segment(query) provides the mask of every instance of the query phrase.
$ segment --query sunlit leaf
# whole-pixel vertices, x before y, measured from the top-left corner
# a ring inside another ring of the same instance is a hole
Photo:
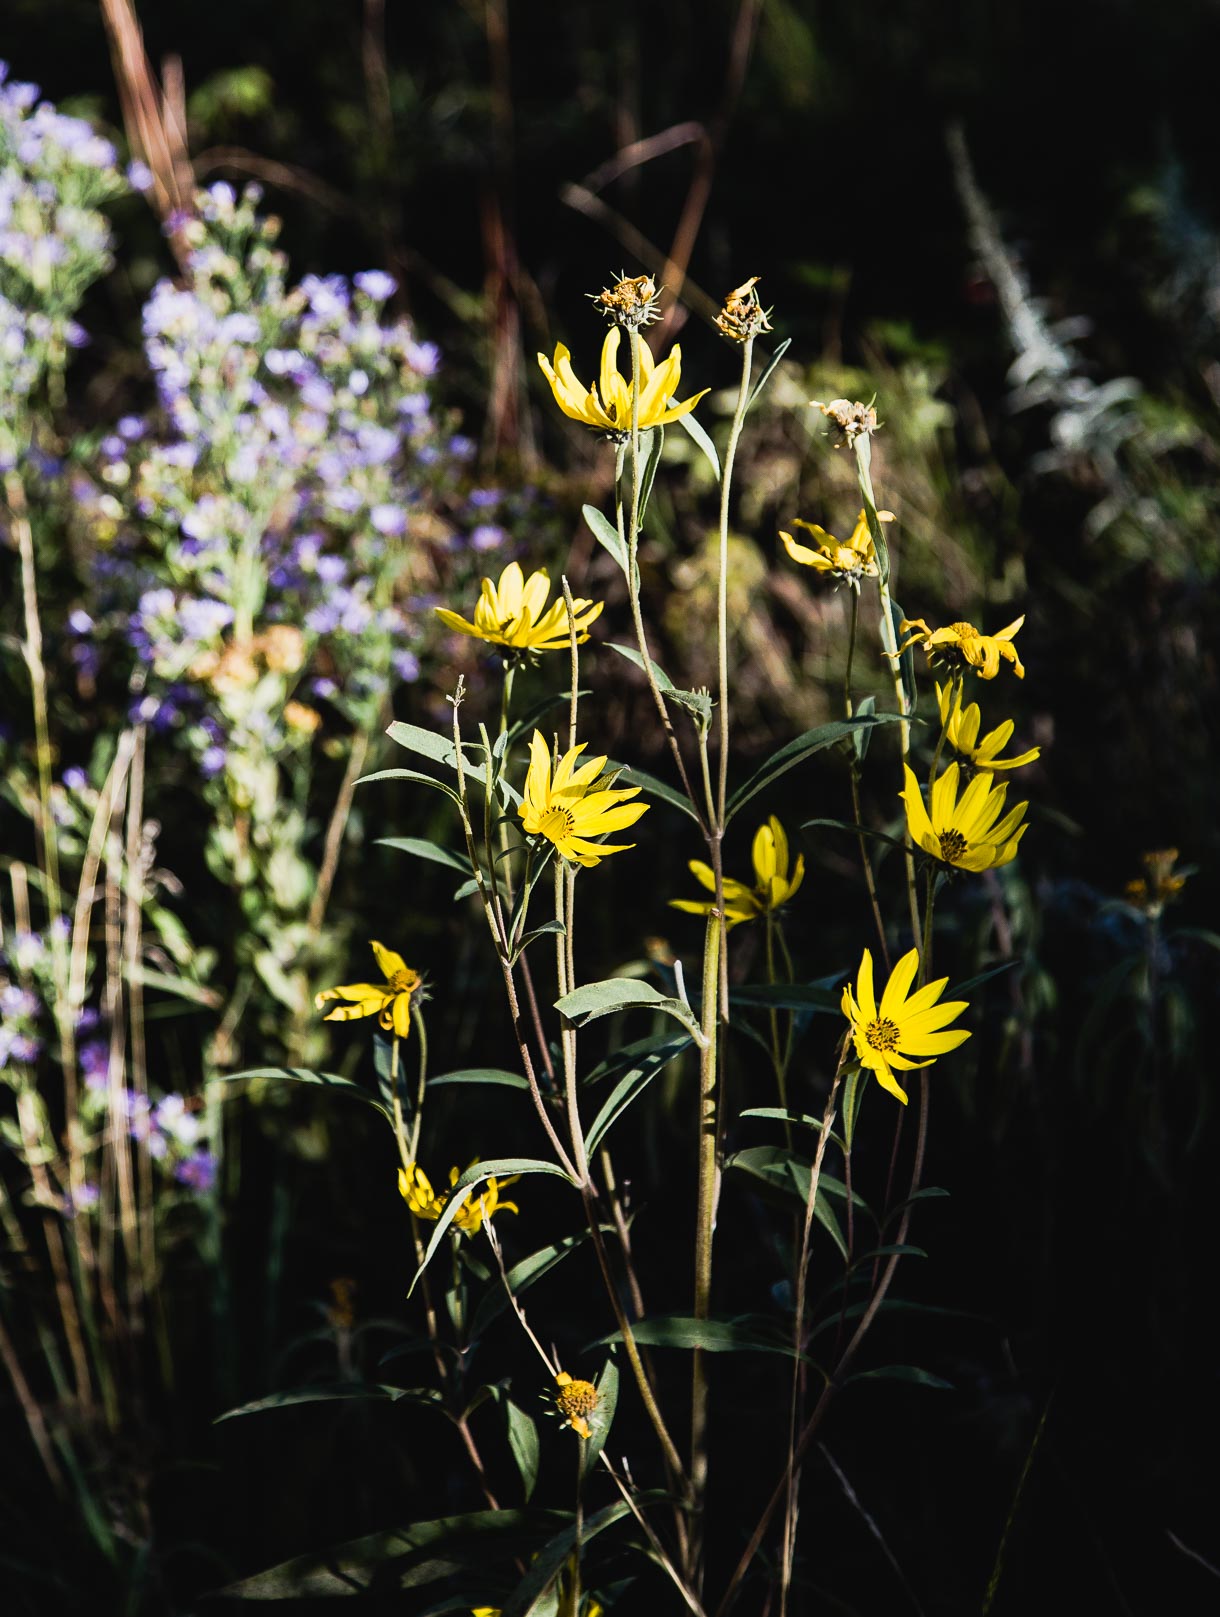
[[[504,1401],[508,1443],[520,1476],[526,1503],[531,1499],[537,1479],[540,1451],[538,1432],[535,1421],[507,1397]]]
[[[230,1085],[258,1080],[286,1081],[333,1090],[366,1102],[389,1119],[391,1115],[388,1109],[368,1090],[361,1085],[335,1074],[323,1073],[301,1068],[262,1067],[231,1074],[220,1075],[209,1080],[210,1085]]]
[[[680,1000],[663,995],[649,983],[633,978],[612,978],[583,986],[555,1002],[555,1008],[564,1016],[581,1026],[590,1021],[621,1010],[640,1007],[672,1016],[690,1030],[694,1037],[701,1037],[701,1031],[689,1007]]]
[[[451,851],[432,841],[413,837],[386,837],[376,839],[374,845],[386,847],[466,873],[471,869],[469,859]]]
[[[731,818],[751,799],[787,771],[808,757],[862,731],[883,724],[898,722],[899,715],[889,713],[828,722],[803,733],[773,754],[730,798],[726,811],[726,820]]]

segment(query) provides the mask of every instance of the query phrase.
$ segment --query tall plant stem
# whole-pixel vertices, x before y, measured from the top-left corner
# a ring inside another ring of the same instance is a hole
[[[878,585],[880,633],[883,649],[891,674],[900,721],[900,737],[903,766],[908,762],[910,751],[910,706],[902,675],[893,619],[893,605],[889,587],[890,566],[888,549],[878,516],[871,478],[871,440],[868,432],[860,432],[854,442],[859,489],[879,565]],[[921,933],[914,858],[909,832],[904,829],[905,860],[908,902],[913,939],[918,939]]]
[[[864,833],[860,788],[860,758],[853,743],[850,760],[850,784],[854,822],[857,828],[862,866],[871,909],[877,930],[880,949],[888,973],[890,961],[884,923],[871,862]],[[845,670],[843,695],[845,716],[850,721],[854,713],[853,674],[859,615],[859,590],[853,587],[851,591],[851,605],[848,649]]]
[[[824,1112],[811,1172],[805,1206],[796,1280],[793,1371],[790,1405],[788,1450],[789,1458],[786,1476],[786,1501],[781,1568],[780,1617],[786,1617],[795,1542],[797,1496],[799,1485],[799,1469],[795,1463],[796,1429],[805,1376],[804,1356],[804,1333],[810,1241],[823,1159],[833,1123],[843,1064],[848,1046],[846,1036],[841,1045],[838,1061]]]
[[[638,578],[638,551],[640,518],[639,399],[641,376],[640,346],[641,340],[638,330],[629,331],[632,366],[632,411],[630,445],[632,476],[631,497],[625,543],[627,558],[627,583],[634,633],[648,684],[684,789],[691,802],[702,829],[707,832],[703,811],[693,790],[669,712],[654,673],[643,621]],[[621,490],[624,456],[620,453],[616,462],[616,506],[621,525],[622,505]]]
[[[693,1313],[696,1320],[706,1320],[710,1313],[714,1224],[716,1207],[719,1135],[718,1098],[718,987],[723,917],[715,913],[708,915],[705,939],[701,1013],[704,1039],[700,1052],[700,1077],[698,1123],[698,1170]],[[687,1576],[697,1594],[701,1588],[704,1507],[708,1472],[707,1434],[708,1420],[708,1388],[704,1351],[696,1346],[692,1358],[691,1421],[691,1455],[692,1525],[688,1554]]]

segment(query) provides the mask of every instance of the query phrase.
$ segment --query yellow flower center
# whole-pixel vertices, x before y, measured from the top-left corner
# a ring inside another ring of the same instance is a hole
[[[966,622],[958,622],[949,626],[951,631],[957,636],[958,640],[963,642],[981,638],[978,631],[970,624]]]
[[[864,1031],[865,1040],[874,1049],[881,1052],[895,1051],[898,1047],[900,1040],[900,1029],[891,1019],[876,1018],[867,1025]]]
[[[940,833],[939,838],[942,859],[947,863],[956,864],[967,853],[968,845],[966,839],[959,831],[951,829]]]
[[[575,826],[575,819],[570,810],[556,805],[544,814],[539,825],[540,833],[556,844],[573,833]]]
[[[598,1392],[594,1385],[585,1380],[573,1379],[561,1388],[556,1397],[556,1405],[561,1414],[569,1419],[573,1417],[582,1418],[594,1413],[598,1406]]]
[[[394,972],[388,980],[388,987],[393,994],[409,993],[416,987],[417,979],[415,972],[408,968]]]

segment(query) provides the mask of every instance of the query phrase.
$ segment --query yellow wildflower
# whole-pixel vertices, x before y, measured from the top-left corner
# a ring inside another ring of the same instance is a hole
[[[787,836],[778,818],[773,816],[756,832],[752,852],[755,881],[753,889],[729,877],[723,880],[726,924],[729,928],[779,910],[793,897],[803,882],[805,870],[803,855],[798,855],[790,876],[789,846]],[[688,863],[691,872],[705,889],[715,894],[715,878],[712,869],[704,861],[693,860]],[[714,911],[715,902],[680,899],[670,901],[670,905],[687,913],[707,915]]]
[[[922,645],[931,663],[943,662],[951,666],[969,665],[984,679],[992,679],[997,675],[1001,658],[1013,664],[1015,674],[1022,679],[1025,672],[1012,641],[1024,622],[1024,614],[994,635],[985,635],[967,622],[958,622],[937,630],[930,630],[924,620],[902,620],[899,631],[911,636],[898,650],[900,654],[915,644]]]
[[[795,541],[790,533],[780,530],[780,536],[791,559],[798,563],[832,575],[858,589],[862,577],[877,577],[878,569],[874,545],[864,510],[860,510],[854,530],[849,539],[843,544],[821,526],[798,519],[794,519],[794,526],[805,529],[819,541],[817,549],[811,549]],[[892,522],[895,516],[886,509],[877,513],[880,522]]]
[[[971,703],[963,711],[960,687],[954,702],[952,681],[935,686],[940,717],[949,745],[979,771],[1013,770],[1037,759],[1041,753],[1037,746],[1007,760],[998,756],[1013,734],[1015,724],[1009,719],[989,732],[979,742],[978,735],[981,724],[981,712],[977,703]]]
[[[427,1176],[416,1161],[398,1169],[398,1189],[410,1210],[417,1218],[433,1222],[438,1221],[461,1174],[457,1165],[451,1168],[449,1176],[450,1192],[442,1197],[436,1194]],[[500,1191],[517,1182],[520,1176],[514,1175],[501,1179],[493,1175],[488,1178],[486,1191],[469,1196],[455,1214],[452,1223],[462,1234],[475,1235],[481,1229],[484,1217],[489,1219],[499,1212],[520,1212],[517,1203],[501,1199]]]
[[[997,785],[986,771],[975,776],[958,802],[959,766],[953,762],[932,785],[930,806],[926,808],[919,784],[909,765],[904,766],[906,785],[901,795],[905,803],[908,829],[914,843],[944,865],[976,873],[1009,863],[1015,856],[1018,845],[1027,827],[1022,823],[1029,803],[1022,802],[1001,819],[1008,783]]]
[[[939,1001],[948,977],[939,979],[909,994],[919,963],[919,951],[913,948],[895,964],[878,1005],[875,997],[871,951],[864,949],[854,993],[850,984],[843,989],[842,1010],[849,1021],[859,1064],[873,1071],[879,1083],[905,1105],[909,1098],[893,1074],[895,1069],[903,1071],[929,1066],[936,1057],[954,1049],[971,1036],[969,1030],[945,1027],[969,1006],[965,1001]]]
[[[530,743],[531,757],[519,812],[526,833],[547,837],[563,857],[587,867],[595,866],[603,857],[635,846],[599,843],[587,840],[600,834],[622,830],[637,822],[649,805],[625,801],[638,795],[639,787],[610,789],[600,784],[607,761],[604,754],[575,767],[586,744],[582,743],[565,753],[553,770],[550,750],[541,734],[535,730]]]
[[[420,974],[407,966],[400,955],[373,940],[371,947],[386,980],[382,985],[363,983],[341,985],[321,991],[315,997],[315,1007],[320,1010],[325,1002],[338,999],[352,1002],[337,1006],[328,1013],[324,1020],[346,1021],[376,1014],[382,1029],[404,1039],[410,1034],[410,998],[421,986]]]
[[[596,1413],[599,1406],[599,1392],[591,1382],[573,1378],[566,1372],[560,1370],[555,1379],[558,1390],[555,1400],[557,1412],[564,1417],[562,1424],[568,1426],[586,1441],[593,1434],[588,1417]]]
[[[557,404],[566,415],[621,443],[631,431],[633,382],[630,376],[624,377],[618,369],[617,358],[622,332],[616,324],[607,331],[602,350],[599,384],[586,389],[573,372],[569,350],[562,343],[556,346],[553,363],[538,353],[538,361],[551,386]],[[671,403],[680,383],[681,351],[676,344],[664,361],[657,365],[646,343],[640,342],[641,386],[637,421],[641,430],[667,424],[689,413],[708,390],[706,389],[677,405]]]
[[[504,569],[497,585],[485,576],[472,623],[450,609],[439,607],[433,609],[446,625],[458,632],[514,649],[535,651],[567,648],[571,642],[566,602],[559,598],[547,609],[546,604],[551,582],[545,569],[536,570],[525,580],[521,566],[514,561]],[[604,603],[573,599],[573,617],[579,643],[587,640],[589,625],[600,615]]]
[[[769,310],[763,310],[755,288],[760,278],[755,275],[727,294],[715,323],[721,334],[732,341],[743,342],[770,331]]]

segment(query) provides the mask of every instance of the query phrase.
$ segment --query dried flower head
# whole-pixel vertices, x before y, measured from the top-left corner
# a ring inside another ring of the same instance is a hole
[[[834,447],[852,446],[861,434],[870,436],[878,430],[879,424],[874,406],[837,398],[827,403],[815,400],[810,401],[810,405],[819,409],[823,416],[833,420],[842,435]]]
[[[1159,916],[1166,904],[1179,896],[1190,871],[1174,871],[1180,852],[1174,848],[1145,852],[1141,858],[1147,875],[1126,883],[1125,891],[1128,900],[1151,917]]]
[[[589,296],[598,310],[614,323],[628,329],[641,329],[660,317],[659,300],[660,290],[650,276],[646,275],[630,278],[621,275],[613,286]]]
[[[760,278],[755,275],[727,294],[715,324],[723,336],[734,342],[744,342],[772,329],[769,320],[770,310],[763,310],[755,288]]]

